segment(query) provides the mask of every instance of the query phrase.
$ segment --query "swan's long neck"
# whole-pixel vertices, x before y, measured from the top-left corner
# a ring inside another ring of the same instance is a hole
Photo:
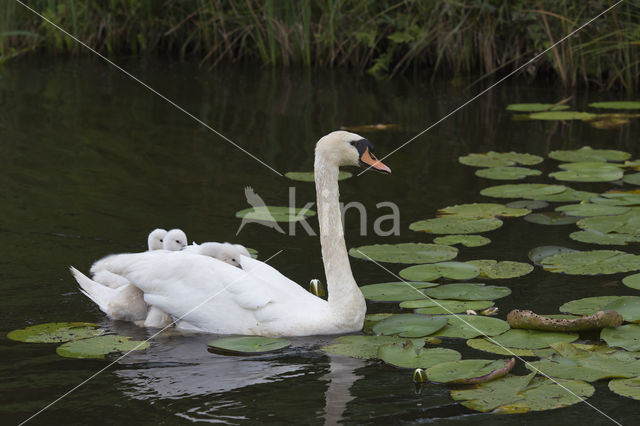
[[[322,154],[317,151],[314,165],[317,196],[318,219],[319,223],[321,246],[328,292],[328,301],[333,320],[355,330],[361,329],[366,311],[366,304],[363,296],[356,283],[351,270],[347,251],[345,243],[339,201],[338,176],[339,170],[338,166],[326,160]]]

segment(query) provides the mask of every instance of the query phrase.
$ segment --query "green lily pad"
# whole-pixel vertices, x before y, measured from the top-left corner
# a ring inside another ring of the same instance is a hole
[[[401,339],[395,336],[376,336],[354,335],[348,336],[341,336],[332,341],[330,345],[322,346],[321,350],[328,353],[362,359],[377,359],[379,347],[386,344],[401,343],[407,339]]]
[[[549,205],[546,201],[542,200],[517,200],[519,201],[514,201],[506,204],[507,207],[519,209],[537,210],[538,209],[545,208]]]
[[[97,328],[97,324],[82,322],[59,322],[57,323],[50,323],[40,324],[12,331],[7,334],[7,337],[12,340],[31,343],[58,343],[98,336],[104,334],[105,330]]]
[[[57,347],[56,351],[58,355],[70,358],[104,358],[104,355],[116,352],[128,352],[134,350],[143,350],[151,345],[145,341],[131,341],[129,337],[114,335],[105,335],[101,336],[70,341]]]
[[[483,260],[473,260],[471,261],[465,262],[476,267],[480,270],[480,277],[491,279],[499,279],[514,278],[526,275],[533,271],[534,267],[527,263],[509,261]]]
[[[312,210],[308,209],[296,208],[285,206],[263,206],[261,207],[252,207],[236,212],[235,217],[256,221],[269,222],[293,222],[303,220],[308,217],[313,217],[316,213]]]
[[[438,237],[434,239],[434,243],[443,245],[447,245],[452,246],[457,244],[461,244],[466,247],[476,247],[483,246],[488,244],[492,241],[484,236],[476,235],[446,235],[448,236]]]
[[[622,283],[626,286],[635,289],[640,290],[640,273],[636,274],[635,274],[625,277],[622,281]]]
[[[536,349],[545,348],[556,342],[572,342],[578,339],[579,335],[575,333],[566,333],[535,330],[521,329],[511,329],[500,335],[493,337],[490,342],[511,348],[524,349]]]
[[[378,313],[376,314],[369,314],[365,315],[364,323],[363,328],[363,332],[367,334],[372,334],[372,328],[376,323],[393,315],[394,314],[388,313]]]
[[[509,360],[495,360],[469,359],[467,360],[460,360],[440,363],[431,367],[426,370],[427,377],[430,381],[438,383],[465,383],[478,378],[488,375],[493,372],[504,367]]]
[[[630,211],[631,208],[619,206],[609,206],[600,204],[586,203],[580,204],[573,204],[557,207],[555,210],[570,216],[584,217],[603,216],[618,215],[626,213]]]
[[[392,316],[377,323],[373,326],[372,331],[377,335],[397,335],[401,337],[421,337],[430,335],[441,329],[447,325],[447,319],[443,317],[434,317],[422,315],[410,314],[398,314]]]
[[[576,252],[577,250],[559,246],[539,246],[529,251],[528,256],[533,263],[540,266],[543,259],[562,253]]]
[[[543,161],[543,158],[532,154],[510,152],[508,153],[500,153],[491,151],[486,153],[474,153],[464,156],[459,157],[459,162],[465,165],[476,167],[492,167],[513,166],[517,164],[528,165],[534,165]]]
[[[477,170],[474,174],[479,177],[496,180],[516,180],[523,179],[530,176],[537,176],[542,173],[540,170],[528,168],[504,166],[505,167],[494,167]]]
[[[477,301],[443,300],[423,299],[421,300],[415,300],[405,301],[400,304],[400,308],[411,309],[416,309],[415,313],[431,315],[460,313],[465,312],[468,310],[480,310],[488,308],[494,305],[494,302],[485,300]]]
[[[512,292],[509,288],[501,286],[486,285],[481,283],[456,283],[452,284],[442,285],[435,288],[431,288],[423,291],[429,296],[439,299],[472,300],[493,300],[508,296]]]
[[[457,280],[471,279],[475,277],[480,273],[479,269],[474,266],[464,262],[439,262],[441,263],[416,265],[401,270],[399,274],[402,278],[413,281],[433,281],[442,277]]]
[[[634,324],[628,324],[612,328],[606,328],[601,331],[600,338],[606,342],[611,347],[619,347],[629,351],[640,351],[640,325]]]
[[[578,315],[593,315],[598,311],[602,311],[608,304],[618,299],[621,296],[599,296],[597,297],[591,297],[574,300],[561,305],[559,309],[562,312]]]
[[[542,200],[550,202],[562,202],[581,201],[585,201],[597,196],[598,194],[592,192],[582,191],[577,191],[570,188],[568,188],[564,191],[559,193],[547,195],[541,194],[536,195],[532,198],[535,200]]]
[[[448,322],[446,326],[435,333],[434,336],[441,337],[470,339],[480,336],[494,336],[505,332],[511,328],[506,321],[491,317],[475,315],[447,315],[440,318],[447,318]]]
[[[635,206],[640,205],[640,194],[630,193],[605,193],[597,197],[590,199],[591,202],[599,204],[603,204],[617,206]]]
[[[562,185],[530,184],[510,184],[494,186],[483,189],[480,193],[480,195],[497,198],[518,198],[533,199],[540,196],[545,197],[563,192],[568,188]]]
[[[507,110],[521,112],[533,112],[556,111],[569,109],[569,105],[559,105],[543,103],[519,103],[517,104],[511,104],[506,107]]]
[[[292,180],[297,181],[310,182],[314,182],[314,174],[313,170],[308,172],[289,172],[285,173],[285,177]],[[340,171],[338,176],[338,180],[340,181],[353,177],[352,173],[344,171]]]
[[[425,348],[420,345],[415,345],[413,341],[409,340],[402,343],[385,344],[379,347],[378,354],[378,358],[388,364],[404,368],[427,368],[445,362],[455,361],[461,359],[461,354],[455,350],[443,348]]]
[[[452,390],[451,395],[453,399],[458,401],[467,408],[483,412],[490,412],[498,414],[510,414],[550,410],[565,407],[581,402],[583,398],[590,397],[595,391],[593,387],[587,383],[574,380],[552,380],[545,377],[535,377],[535,372],[526,376],[509,376],[476,386],[470,389]]]
[[[416,243],[402,243],[398,244],[380,244],[357,247],[349,250],[349,254],[354,257],[367,260],[371,259],[379,262],[398,263],[433,263],[445,261],[455,258],[458,253],[458,249],[450,246],[434,244]]]
[[[618,313],[623,317],[624,321],[634,323],[640,322],[640,296],[621,296],[604,306],[603,310],[612,310]]]
[[[530,119],[539,120],[551,120],[555,121],[578,120],[584,120],[582,121],[590,120],[597,117],[597,115],[592,113],[573,111],[550,111],[546,112],[539,112],[530,114],[529,117]]]
[[[378,302],[394,302],[410,300],[417,300],[424,299],[425,296],[419,289],[437,286],[437,283],[417,282],[392,282],[386,283],[373,284],[360,287],[360,289],[366,299]]]
[[[593,351],[582,349],[570,343],[555,343],[550,346],[557,352],[551,357],[530,363],[526,367],[533,371],[538,370],[552,377],[569,378],[590,381],[595,381],[607,378],[628,378],[640,376],[640,360],[636,359],[636,355],[623,351],[604,352],[600,351]]]
[[[257,336],[237,336],[235,337],[225,337],[216,339],[208,342],[208,346],[214,350],[234,354],[256,354],[275,351],[290,346],[291,342],[285,339]]]
[[[640,185],[640,173],[634,173],[632,174],[628,174],[624,175],[623,180],[623,182],[628,184],[635,185]]]
[[[467,346],[482,351],[495,354],[509,356],[517,356],[522,357],[527,356],[531,357],[538,356],[533,350],[527,349],[512,348],[499,345],[493,343],[485,338],[474,338],[466,341]]]
[[[613,109],[623,109],[627,110],[632,109],[640,109],[640,101],[608,101],[606,102],[597,102],[591,103],[587,106],[594,108]]]
[[[566,163],[559,166],[565,171],[551,172],[549,176],[561,181],[590,182],[607,182],[619,180],[623,177],[624,172],[617,165],[605,162],[587,161],[586,162]]]
[[[252,248],[248,248],[248,247],[246,248],[249,253],[251,257],[251,258],[256,259],[258,258],[258,250]]]
[[[556,212],[541,212],[539,213],[533,213],[524,217],[527,222],[543,225],[549,225],[553,226],[573,224],[577,222],[579,219],[575,217],[570,216],[566,216],[560,213]]]
[[[569,235],[571,239],[584,243],[604,245],[625,245],[632,243],[640,242],[640,236],[636,236],[627,234],[609,233],[603,233],[593,230],[589,230],[585,231],[578,231],[574,232]]]
[[[475,203],[471,204],[465,204],[447,207],[437,211],[441,215],[452,215],[473,218],[493,218],[498,216],[503,217],[519,217],[531,213],[531,211],[527,209],[516,209],[507,207],[503,204],[491,203]]]
[[[640,377],[634,377],[636,378],[622,379],[617,379],[609,381],[608,385],[610,390],[615,393],[622,396],[631,398],[636,400],[640,400]]]
[[[580,219],[577,223],[577,226],[584,230],[590,230],[602,233],[616,233],[640,236],[640,215],[635,209],[627,213],[613,216],[597,216]]]
[[[594,250],[590,251],[585,251],[562,253],[543,259],[541,263],[544,269],[551,272],[573,275],[585,275],[612,274],[640,270],[640,256],[627,253],[615,250]]]
[[[577,150],[558,150],[549,152],[549,157],[564,162],[575,162],[598,161],[613,161],[617,162],[626,160],[631,157],[631,154],[622,151],[601,149],[594,149],[588,146],[585,146]]]
[[[492,231],[502,226],[503,222],[495,218],[480,218],[482,219],[453,215],[431,219],[423,220],[411,223],[409,228],[414,231],[428,232],[435,234],[471,234]]]

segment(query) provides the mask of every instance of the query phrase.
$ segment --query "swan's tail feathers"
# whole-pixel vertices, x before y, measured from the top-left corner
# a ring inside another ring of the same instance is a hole
[[[110,255],[105,257],[104,257],[94,262],[90,269],[90,273],[93,275],[101,271],[109,268],[111,261],[116,256],[114,255]]]
[[[111,288],[91,279],[73,267],[70,267],[70,271],[78,283],[82,293],[98,305],[101,310],[111,318],[115,320],[124,320],[131,321],[144,320],[147,313],[147,307],[144,301],[142,292],[130,283],[126,285],[116,288]]]

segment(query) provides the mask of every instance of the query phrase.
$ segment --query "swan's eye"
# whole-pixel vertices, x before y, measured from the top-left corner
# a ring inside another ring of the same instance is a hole
[[[160,242],[163,242],[163,239],[160,239]]]
[[[355,147],[356,146],[356,142],[354,141],[352,141],[351,140],[350,145]]]

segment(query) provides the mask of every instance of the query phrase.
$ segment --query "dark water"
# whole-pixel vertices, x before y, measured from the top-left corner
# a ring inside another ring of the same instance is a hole
[[[242,188],[250,184],[269,204],[286,205],[292,183],[264,167],[103,62],[75,61],[17,61],[0,69],[0,290],[0,410],[7,424],[21,422],[107,365],[104,361],[63,359],[55,354],[55,345],[17,343],[5,339],[6,332],[32,324],[56,321],[92,321],[118,333],[141,339],[151,335],[151,331],[107,320],[92,302],[80,294],[66,267],[73,265],[86,272],[92,261],[108,253],[145,250],[147,232],[156,227],[181,227],[196,241],[236,241],[259,250],[262,259],[284,250],[271,264],[301,284],[323,276],[318,239],[298,228],[295,238],[252,223],[235,237],[240,222],[234,212],[247,207]],[[146,352],[131,354],[31,420],[35,424],[187,423],[197,421],[221,423],[432,423],[569,424],[585,420],[600,425],[609,422],[585,403],[550,412],[503,416],[472,413],[451,400],[445,386],[428,385],[416,395],[409,370],[400,370],[374,362],[328,356],[317,349],[332,337],[293,338],[294,346],[280,353],[254,357],[226,357],[206,352],[207,335],[187,336],[169,331],[156,339]],[[473,93],[443,82],[432,85],[399,80],[379,82],[338,73],[283,73],[245,67],[205,73],[194,66],[157,62],[143,64],[122,62],[140,78],[281,172],[311,169],[314,143],[321,136],[344,125],[395,123],[399,127],[385,132],[359,132],[373,141],[380,156],[389,152],[469,98]],[[437,207],[488,200],[478,195],[481,188],[500,183],[474,177],[474,169],[460,165],[456,157],[472,152],[512,150],[544,155],[550,150],[588,145],[626,150],[637,156],[640,128],[637,122],[615,130],[598,130],[578,121],[565,123],[514,121],[504,107],[512,102],[556,101],[569,95],[556,89],[521,81],[496,88],[385,161],[394,171],[389,177],[371,173],[341,183],[342,201],[361,201],[369,211],[368,236],[358,236],[359,223],[355,215],[347,217],[346,236],[348,247],[379,242],[431,241],[431,236],[407,230],[410,222],[433,216]],[[514,294],[498,301],[502,317],[512,308],[528,308],[542,312],[556,312],[560,304],[575,298],[608,294],[633,294],[626,286],[605,287],[601,284],[621,277],[566,277],[537,270],[528,276],[506,282]],[[567,238],[574,226],[546,227],[509,219],[504,227],[487,235],[494,241],[490,246],[460,250],[459,260],[485,258],[526,261],[529,248],[550,244],[586,247]],[[609,392],[605,383],[596,383],[596,393],[589,401],[622,423],[632,423],[640,412],[636,403]],[[375,207],[381,201],[394,201],[401,210],[401,236],[383,238],[372,235],[373,218],[389,212]],[[373,264],[353,260],[353,271],[360,284],[390,281],[394,278]],[[577,110],[614,95],[582,92],[573,94]],[[295,182],[297,205],[314,200],[313,184]],[[461,340],[445,343],[467,357],[492,356],[466,348]],[[612,185],[571,185],[577,189],[606,190]],[[396,309],[393,305],[374,305],[369,312]],[[548,160],[540,166],[546,173],[556,167]]]

